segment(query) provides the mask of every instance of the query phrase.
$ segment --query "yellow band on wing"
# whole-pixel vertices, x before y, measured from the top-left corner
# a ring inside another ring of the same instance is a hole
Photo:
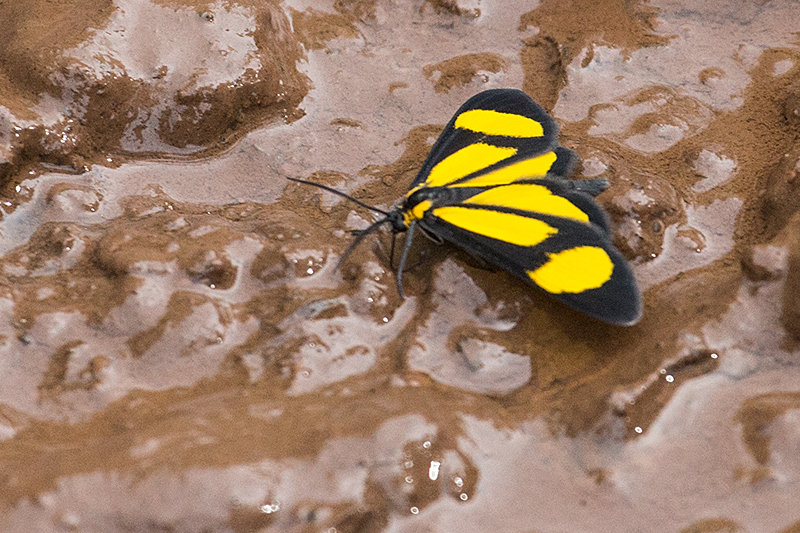
[[[581,246],[550,254],[547,262],[536,270],[527,272],[532,281],[546,291],[553,294],[568,293],[578,293],[591,289],[599,288],[611,278],[614,267],[613,263],[606,251],[601,248],[592,246]]]
[[[446,157],[432,168],[424,184],[431,187],[443,186],[479,170],[490,166],[516,154],[517,150],[511,147],[500,147],[482,143],[476,143],[467,146]]]
[[[520,161],[499,169],[476,177],[461,183],[455,184],[455,186],[479,186],[502,185],[511,183],[514,181],[525,178],[536,178],[545,176],[557,159],[555,152],[549,152],[540,156],[533,158]]]
[[[521,137],[542,137],[544,132],[541,124],[533,119],[520,115],[483,109],[472,109],[459,115],[454,124],[456,128],[466,129],[483,134],[494,136]]]
[[[454,206],[435,208],[433,214],[443,220],[467,231],[493,239],[521,246],[534,246],[540,243],[552,235],[556,234],[558,230],[544,222],[539,220],[518,215],[481,209],[476,209]]]
[[[489,189],[472,197],[463,203],[470,204],[490,205],[516,209],[560,217],[573,219],[583,223],[589,224],[589,216],[564,197],[557,196],[544,186],[532,184],[512,184]]]

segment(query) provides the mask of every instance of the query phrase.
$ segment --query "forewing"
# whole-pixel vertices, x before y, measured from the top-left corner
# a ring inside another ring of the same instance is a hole
[[[477,175],[483,175],[521,161],[529,160],[551,152],[550,161],[540,160],[536,163],[540,167],[547,164],[547,170],[557,162],[559,154],[555,152],[558,127],[546,111],[523,92],[515,89],[495,89],[482,92],[468,100],[454,115],[436,142],[412,185],[412,189],[421,186],[428,187],[445,186],[468,180]],[[569,150],[561,155],[560,165],[568,166],[575,164]]]

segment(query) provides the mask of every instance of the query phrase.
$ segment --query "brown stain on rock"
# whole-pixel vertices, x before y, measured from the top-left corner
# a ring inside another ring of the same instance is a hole
[[[762,467],[767,467],[771,457],[770,446],[771,437],[766,431],[768,425],[789,410],[800,409],[800,393],[794,392],[786,392],[784,393],[769,393],[747,399],[740,408],[736,416],[736,421],[742,425],[742,434],[744,442],[755,461]]]
[[[603,44],[613,47],[621,48],[625,55],[641,47],[665,45],[671,38],[654,34],[654,27],[658,9],[647,6],[645,1],[615,0],[600,3],[589,0],[573,0],[567,3],[555,0],[545,0],[535,9],[521,16],[520,31],[530,27],[537,27],[540,31],[539,36],[557,43],[563,50],[564,63],[568,64],[585,49],[594,44]]]
[[[314,50],[325,49],[328,41],[338,38],[354,39],[359,37],[359,33],[351,18],[341,14],[334,14],[322,12],[308,7],[305,11],[290,10],[295,34],[308,50]]]
[[[46,94],[56,97],[60,97],[60,90],[50,78],[59,67],[58,53],[62,50],[79,44],[87,38],[92,28],[102,27],[114,10],[113,2],[109,0],[60,0],[53,2],[45,0],[32,0],[23,2],[3,2],[0,6],[0,18],[3,22],[3,30],[0,35],[0,102],[22,120],[35,119],[35,114],[30,110],[30,106],[39,102],[40,96]]]
[[[778,533],[800,533],[800,521],[799,521],[790,525],[785,528],[780,530]]]
[[[536,36],[524,40],[520,55],[524,76],[522,89],[549,112],[553,109],[561,91],[567,82],[565,65],[559,45],[553,38]]]
[[[738,531],[742,531],[742,527],[734,521],[723,518],[711,518],[698,521],[687,527],[682,529],[680,533],[737,533]]]
[[[493,53],[472,53],[448,59],[435,64],[423,66],[423,73],[426,78],[433,83],[436,92],[448,92],[455,87],[465,86],[482,71],[497,73],[507,68],[507,60],[500,55]]]
[[[788,260],[787,271],[783,294],[782,315],[781,319],[784,327],[788,333],[794,337],[795,341],[800,341],[800,215],[795,215],[792,220],[785,228],[788,242]]]
[[[377,0],[335,0],[333,6],[335,10],[345,16],[357,21],[365,23],[369,22],[375,19],[376,13]]]
[[[765,232],[769,235],[775,235],[786,225],[793,214],[800,210],[800,146],[792,146],[768,171],[763,192],[762,215],[765,222]]]
[[[473,18],[479,18],[481,14],[481,10],[478,8],[467,8],[460,6],[458,0],[426,0],[420,10],[423,14],[428,7],[432,8],[435,13],[440,14],[445,13],[454,16]]]
[[[0,503],[7,504],[48,491],[59,478],[102,469],[116,470],[122,473],[139,471],[140,465],[130,459],[131,448],[153,439],[185,442],[181,447],[164,447],[148,456],[146,471],[151,473],[164,469],[206,468],[284,458],[300,459],[317,455],[327,442],[340,437],[368,436],[387,419],[418,412],[442,428],[459,428],[458,415],[443,406],[455,402],[474,412],[490,413],[496,408],[491,400],[453,390],[423,390],[412,387],[393,387],[380,380],[377,388],[357,386],[353,394],[342,394],[339,385],[329,391],[325,417],[319,418],[316,395],[289,398],[284,395],[284,381],[272,372],[254,387],[223,378],[205,382],[194,387],[161,392],[134,392],[83,423],[33,422],[12,440],[0,443],[0,461],[5,482],[0,495]],[[274,407],[277,400],[282,407],[279,417],[262,417],[257,414],[266,408]],[[465,476],[468,489],[476,481],[467,470]],[[26,465],[37,464],[41,467],[26,473]],[[377,405],[373,399],[379,391],[382,401]],[[376,508],[370,512],[382,514],[383,508]]]

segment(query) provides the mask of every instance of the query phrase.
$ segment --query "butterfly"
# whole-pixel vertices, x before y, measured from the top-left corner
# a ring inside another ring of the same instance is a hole
[[[469,253],[507,271],[566,305],[596,319],[612,324],[631,325],[639,321],[642,314],[642,297],[627,261],[614,246],[608,216],[593,198],[608,187],[607,179],[572,180],[567,178],[578,161],[573,151],[558,144],[558,126],[545,110],[522,91],[513,89],[491,89],[477,94],[462,105],[441,133],[400,205],[389,211],[378,209],[325,185],[294,178],[290,180],[313,185],[344,197],[384,216],[357,234],[356,238],[340,259],[339,265],[365,237],[384,225],[389,225],[393,233],[408,232],[396,276],[398,292],[403,298],[402,275],[414,234],[417,228],[436,242],[448,241],[464,249]]]

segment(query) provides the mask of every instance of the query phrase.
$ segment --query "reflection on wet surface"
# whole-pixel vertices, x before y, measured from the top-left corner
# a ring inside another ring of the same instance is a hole
[[[798,212],[800,61],[795,25],[800,9],[791,0],[738,4],[660,0],[644,3],[447,1],[207,2],[173,0],[85,2],[0,2],[0,119],[0,502],[3,531],[397,531],[795,531],[798,527],[800,417],[800,216]],[[397,296],[388,233],[369,237],[338,270],[335,266],[356,230],[374,221],[373,214],[322,191],[287,183],[286,176],[315,180],[387,209],[402,197],[443,125],[468,96],[492,87],[521,87],[551,111],[562,125],[561,142],[582,155],[577,177],[607,177],[612,186],[598,198],[611,216],[616,246],[628,257],[645,295],[645,317],[631,329],[600,324],[537,293],[504,272],[490,271],[453,247],[415,241],[404,281],[408,299]]]

